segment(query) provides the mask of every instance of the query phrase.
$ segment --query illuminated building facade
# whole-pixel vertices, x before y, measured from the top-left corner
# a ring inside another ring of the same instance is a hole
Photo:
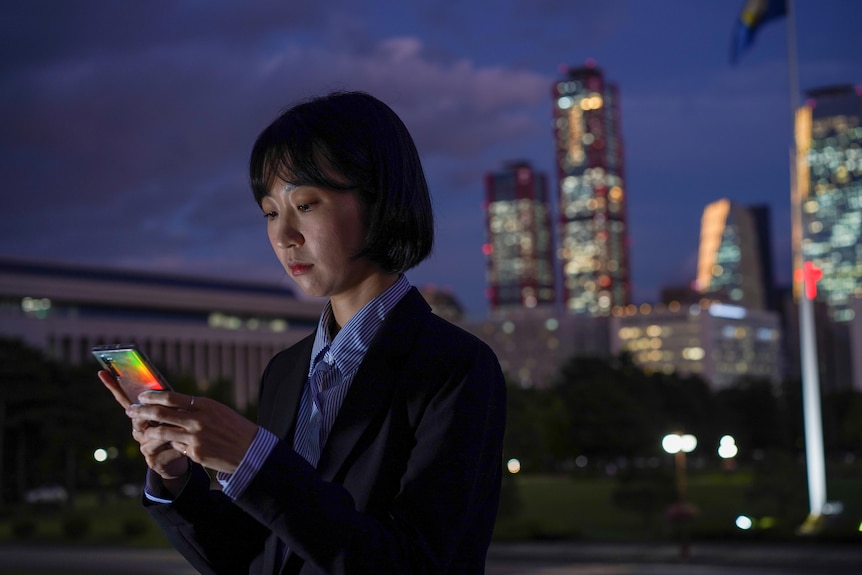
[[[826,303],[834,320],[845,323],[854,319],[853,299],[862,297],[862,87],[840,86],[809,91],[806,105],[799,109],[796,116],[797,166],[802,222],[801,238],[804,257],[822,270],[822,278],[817,285],[817,299]]]
[[[571,312],[596,316],[608,316],[614,306],[628,305],[630,297],[623,147],[621,138],[619,101],[617,86],[606,81],[600,69],[589,63],[586,67],[569,69],[553,88],[553,119],[559,199],[560,242],[558,252],[562,268],[562,290],[564,307]]]
[[[750,310],[737,306],[705,300],[700,304],[685,305],[675,302],[665,305],[618,308],[611,319],[611,353],[629,352],[635,364],[648,371],[700,376],[715,389],[727,387],[740,378],[756,378],[778,383],[781,377],[782,357],[780,318],[777,313],[764,310]]]
[[[553,304],[556,298],[554,276],[553,241],[547,180],[546,176],[535,171],[528,162],[519,161],[506,164],[502,170],[486,175],[486,219],[487,243],[482,247],[487,259],[487,295],[492,313],[509,309],[532,308],[545,304]]]
[[[287,288],[281,285],[200,278],[108,268],[100,268],[0,258],[0,336],[18,339],[65,364],[82,364],[91,362],[95,373],[96,365],[90,351],[91,346],[115,343],[134,343],[140,347],[169,379],[173,375],[192,376],[203,391],[216,380],[227,380],[232,384],[235,404],[240,410],[257,402],[259,380],[267,363],[275,354],[314,331],[323,306],[319,301],[300,300]]]
[[[559,314],[552,306],[532,309],[511,310],[504,315],[498,314],[482,321],[465,322],[460,325],[487,343],[497,356],[506,379],[523,388],[547,388],[552,386],[563,364],[574,356],[608,356],[610,352],[608,329],[610,317],[588,317],[571,314]]]
[[[696,286],[702,294],[714,294],[730,303],[750,309],[774,309],[776,305],[769,235],[768,207],[764,206],[744,206],[725,199],[707,205],[702,215]]]

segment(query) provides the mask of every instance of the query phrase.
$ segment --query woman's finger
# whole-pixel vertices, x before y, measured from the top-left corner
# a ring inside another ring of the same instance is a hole
[[[172,391],[145,391],[138,396],[138,402],[145,405],[159,405],[183,410],[187,412],[194,410],[197,399],[195,396],[180,393]]]
[[[128,408],[131,403],[112,374],[106,370],[102,370],[97,373],[99,378],[105,386],[112,394],[117,402],[124,408]]]
[[[149,444],[153,444],[159,447],[177,442],[187,444],[190,442],[190,435],[181,427],[170,425],[161,425],[157,426],[150,426],[141,433],[145,442]]]

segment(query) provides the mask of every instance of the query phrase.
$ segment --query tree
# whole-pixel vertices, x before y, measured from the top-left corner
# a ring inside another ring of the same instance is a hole
[[[716,395],[718,414],[718,421],[723,433],[733,435],[743,452],[782,450],[785,451],[792,447],[791,436],[791,428],[785,403],[780,401],[772,383],[766,380],[750,379],[739,379],[734,385],[718,391]]]
[[[666,433],[680,431],[695,435],[703,443],[717,441],[716,432],[716,404],[714,395],[706,382],[698,376],[681,376],[674,373],[668,374],[657,372],[650,376],[653,381],[653,388],[658,395],[661,415],[656,417],[661,419],[664,426],[657,437],[663,437]]]
[[[822,404],[824,433],[824,442],[827,449],[834,452],[838,451],[848,453],[859,450],[862,445],[862,393],[854,390],[844,390],[824,396]]]
[[[23,469],[13,463],[23,460],[22,445],[25,439],[24,429],[31,423],[27,411],[27,406],[38,401],[50,378],[49,363],[41,353],[25,345],[23,341],[16,339],[0,338],[0,509],[6,504],[13,492],[17,490],[19,497],[25,487]],[[5,483],[10,476],[6,468],[13,468],[16,481],[14,486]],[[14,445],[18,447],[18,453],[9,446]]]
[[[132,441],[128,421],[121,409],[97,379],[95,365],[69,366],[60,364],[19,340],[0,338],[0,466],[0,481],[14,476],[14,485],[0,484],[0,503],[22,497],[25,490],[38,484],[63,484],[70,495],[69,504],[74,504],[74,496],[80,484],[91,485],[97,481],[93,452],[96,447],[117,446],[117,454],[126,454]],[[101,468],[100,473],[109,473],[114,480],[124,479],[135,465],[126,457],[120,456],[108,467]],[[135,473],[143,473],[138,464]]]
[[[504,441],[504,453],[506,458],[517,458],[525,470],[553,470],[557,461],[566,457],[570,452],[566,441],[570,424],[569,417],[560,398],[547,390],[521,388],[516,385],[510,385],[507,394],[507,423]]]
[[[631,457],[650,453],[659,431],[656,416],[661,414],[652,381],[624,355],[618,358],[574,357],[563,365],[559,373],[554,390],[560,397],[571,422],[569,434],[571,452],[601,458]]]

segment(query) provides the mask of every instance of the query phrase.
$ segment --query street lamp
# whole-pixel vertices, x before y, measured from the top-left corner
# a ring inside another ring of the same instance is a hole
[[[507,469],[511,474],[515,474],[519,473],[521,469],[521,465],[520,461],[516,458],[510,458],[507,463]]]
[[[733,437],[729,435],[725,435],[721,437],[718,449],[718,455],[723,459],[723,465],[726,470],[733,470],[735,467],[734,459],[738,453],[738,448]]]
[[[662,441],[662,447],[666,452],[675,456],[675,461],[677,485],[678,497],[680,503],[686,502],[687,488],[685,472],[686,468],[686,454],[691,452],[697,447],[697,440],[694,435],[688,434],[673,433],[665,436]]]
[[[668,511],[668,517],[671,521],[679,524],[680,534],[680,556],[683,561],[689,560],[689,548],[687,522],[696,516],[698,510],[687,503],[686,460],[686,454],[691,452],[697,447],[697,440],[693,434],[672,433],[665,436],[662,441],[662,447],[668,453],[674,455],[676,472],[676,482],[678,498],[677,503],[671,506]]]

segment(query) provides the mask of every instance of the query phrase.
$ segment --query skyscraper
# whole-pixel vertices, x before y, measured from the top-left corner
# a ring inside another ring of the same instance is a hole
[[[724,199],[708,204],[702,215],[696,287],[701,293],[718,294],[729,302],[750,309],[774,309],[774,287],[769,236],[768,206],[745,206]]]
[[[554,276],[553,242],[547,180],[545,175],[537,172],[526,161],[514,161],[505,164],[501,171],[486,174],[486,219],[487,243],[482,247],[487,259],[488,300],[492,312],[511,309],[532,308],[544,304],[553,304],[556,298]]]
[[[600,316],[610,315],[612,307],[628,305],[630,297],[623,150],[621,138],[618,88],[605,80],[601,70],[589,62],[585,67],[568,69],[564,77],[556,82],[552,90],[557,175],[558,179],[560,238],[558,253],[562,269],[562,290],[564,307],[571,312]]]
[[[806,259],[822,270],[822,278],[817,285],[817,298],[826,303],[834,320],[844,322],[854,319],[853,299],[862,297],[862,196],[862,87],[838,86],[808,91],[806,104],[796,112],[796,132],[798,160],[797,170],[802,216],[802,252]]]

